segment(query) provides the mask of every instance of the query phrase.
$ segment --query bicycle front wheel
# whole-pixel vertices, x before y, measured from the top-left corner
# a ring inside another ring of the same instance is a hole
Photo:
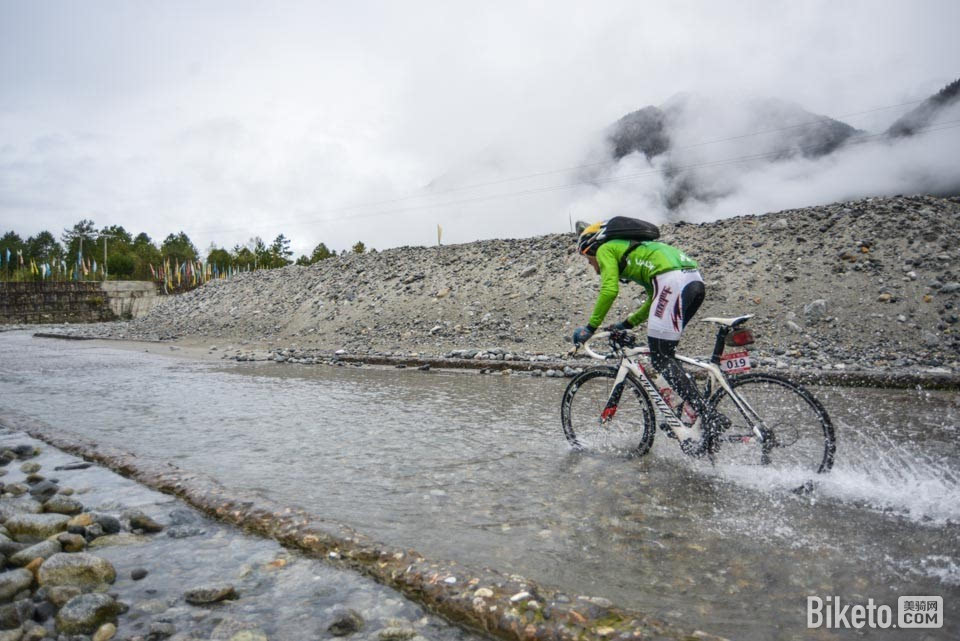
[[[639,456],[646,454],[652,445],[655,432],[654,409],[642,386],[629,374],[618,390],[614,384],[618,369],[607,367],[597,367],[585,371],[573,378],[565,390],[561,405],[561,416],[564,434],[574,449],[581,450]]]
[[[711,406],[717,412],[721,431],[717,438],[720,444],[721,459],[747,464],[758,464],[784,470],[821,473],[829,471],[833,465],[836,443],[833,425],[825,409],[811,393],[800,385],[777,375],[761,373],[749,373],[728,380],[732,389],[762,419],[762,425],[769,433],[765,443],[760,443],[752,429],[753,422],[723,389],[711,398]]]

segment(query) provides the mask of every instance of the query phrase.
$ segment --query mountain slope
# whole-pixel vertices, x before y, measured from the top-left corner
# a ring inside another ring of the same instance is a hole
[[[960,103],[960,78],[948,85],[936,94],[927,99],[917,107],[895,121],[886,132],[892,138],[912,136],[919,130],[929,126],[937,116],[950,106]]]
[[[701,317],[756,313],[751,323],[759,334],[756,355],[815,366],[843,364],[848,367],[906,364],[960,366],[960,200],[923,196],[867,199],[754,216],[743,216],[697,225],[662,225],[662,236],[698,261],[708,287]],[[572,233],[522,239],[482,241],[453,246],[397,248],[363,255],[348,254],[307,266],[247,273],[168,299],[148,315],[127,324],[107,326],[112,334],[150,338],[201,337],[215,343],[244,341],[282,347],[293,345],[332,350],[442,353],[452,349],[501,347],[516,354],[565,351],[574,327],[585,324],[597,296],[598,278],[574,250]],[[686,352],[707,353],[712,345],[712,326],[695,321],[683,338]],[[644,291],[639,286],[625,285],[607,320],[613,323],[637,307]]]

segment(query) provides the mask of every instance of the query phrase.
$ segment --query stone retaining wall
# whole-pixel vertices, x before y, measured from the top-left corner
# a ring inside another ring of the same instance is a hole
[[[100,284],[102,289],[106,292],[109,306],[117,318],[132,319],[145,315],[161,300],[155,283],[148,281],[107,281]]]
[[[135,318],[149,311],[159,299],[155,286],[152,282],[130,281],[110,281],[104,282],[0,282],[0,324],[74,323],[89,323],[115,320],[119,318]]]

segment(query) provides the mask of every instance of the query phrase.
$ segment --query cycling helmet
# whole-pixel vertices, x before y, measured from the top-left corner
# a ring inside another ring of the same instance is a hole
[[[577,247],[579,254],[592,256],[596,254],[598,247],[605,241],[605,220],[586,226],[580,233]]]

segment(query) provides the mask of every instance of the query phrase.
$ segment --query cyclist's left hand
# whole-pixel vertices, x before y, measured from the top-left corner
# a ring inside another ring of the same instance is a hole
[[[573,334],[572,340],[575,345],[580,345],[589,340],[594,333],[594,330],[588,326],[576,328]]]

